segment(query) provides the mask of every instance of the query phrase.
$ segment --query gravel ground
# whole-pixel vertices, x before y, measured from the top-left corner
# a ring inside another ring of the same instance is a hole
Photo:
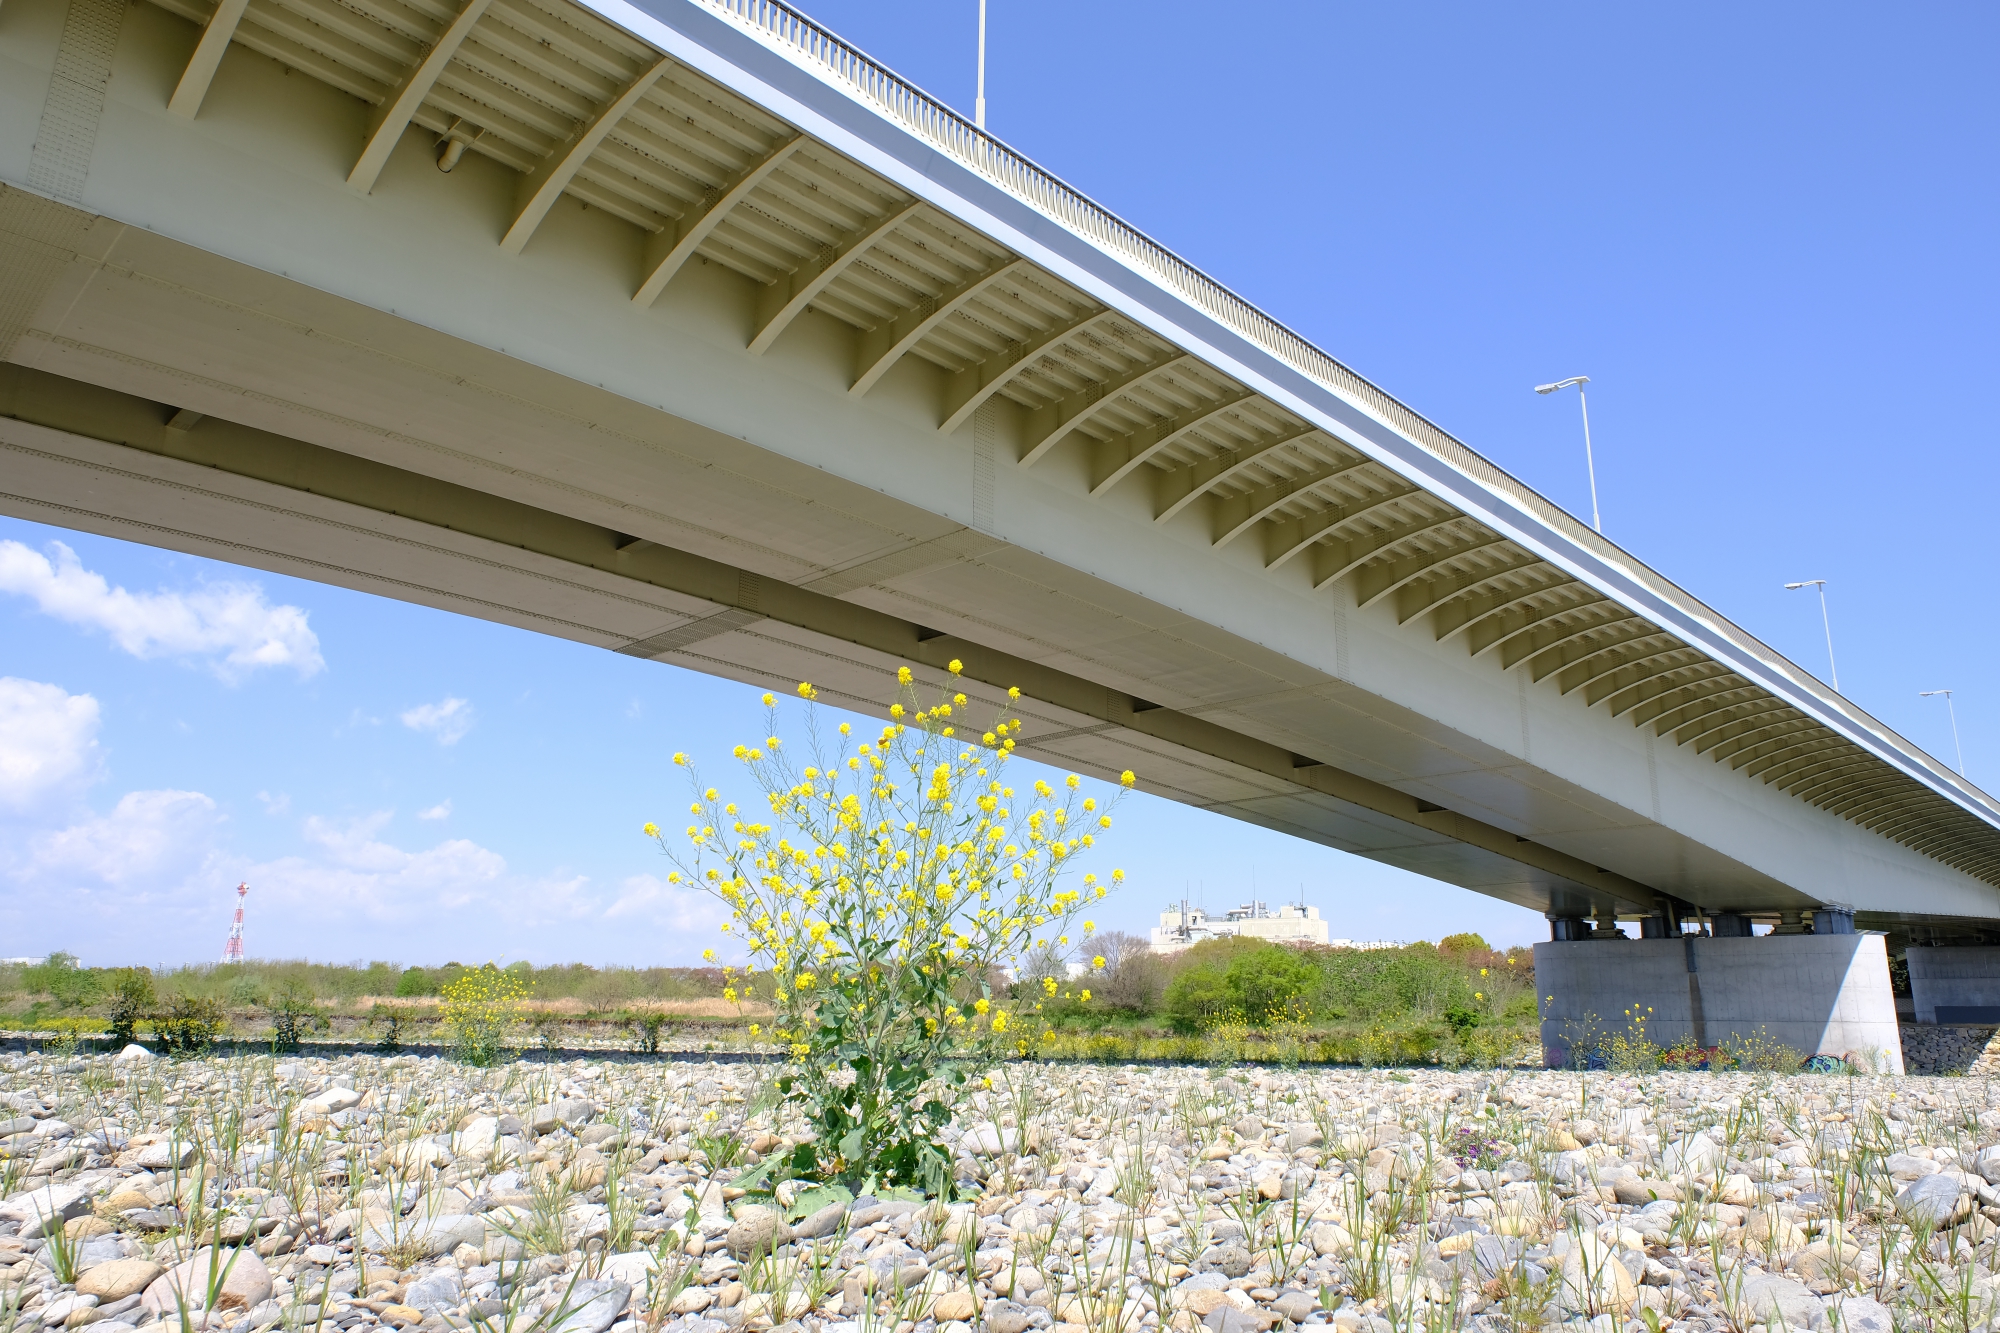
[[[958,1155],[959,1199],[837,1198],[742,1180],[797,1132],[772,1103],[768,1066],[587,1061],[474,1070],[431,1057],[161,1060],[129,1054],[115,1059],[0,1058],[0,1333],[97,1323],[97,1333],[405,1328],[523,1333],[708,1333],[779,1326],[786,1333],[1119,1333],[1155,1327],[1240,1333],[1299,1325],[1355,1329],[1969,1329],[1990,1326],[1998,1305],[2000,1105],[1985,1080],[1007,1065],[973,1081],[947,1138]]]

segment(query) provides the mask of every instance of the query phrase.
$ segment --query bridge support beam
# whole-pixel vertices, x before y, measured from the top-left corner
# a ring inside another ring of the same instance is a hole
[[[1696,936],[1619,941],[1561,940],[1535,945],[1536,984],[1543,998],[1542,1042],[1551,1067],[1585,1063],[1600,1044],[1621,1035],[1666,1049],[1688,1038],[1703,1049],[1736,1042],[1788,1046],[1803,1055],[1845,1057],[1863,1068],[1903,1073],[1901,1045],[1884,936],[1818,933],[1810,935],[1708,938]],[[1928,951],[1991,954],[1994,1002],[2000,1004],[2000,949]]]
[[[2000,947],[1958,946],[1911,946],[1906,954],[1916,1023],[2000,1025]]]

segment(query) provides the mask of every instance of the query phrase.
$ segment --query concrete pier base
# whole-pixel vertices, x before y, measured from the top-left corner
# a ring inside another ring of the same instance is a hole
[[[1915,1019],[1919,1024],[2000,1024],[2000,947],[1911,947],[1906,951]]]
[[[1902,1074],[1901,1043],[1883,936],[1819,934],[1724,938],[1685,937],[1620,941],[1560,941],[1535,945],[1536,978],[1542,1004],[1543,1047],[1551,1066],[1571,1063],[1577,1048],[1590,1049],[1617,1032],[1637,1035],[1632,1015],[1644,1015],[1644,1039],[1665,1049],[1688,1037],[1704,1049],[1733,1041],[1779,1042],[1804,1054],[1845,1057],[1862,1068]]]

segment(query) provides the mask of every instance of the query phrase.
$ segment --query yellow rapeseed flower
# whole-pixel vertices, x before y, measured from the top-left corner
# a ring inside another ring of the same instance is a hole
[[[659,826],[655,823],[649,821],[642,826],[642,831],[646,836],[653,837],[657,837],[660,831]]]
[[[963,667],[962,661],[958,659],[953,659],[948,665],[948,670],[953,676],[961,674]]]

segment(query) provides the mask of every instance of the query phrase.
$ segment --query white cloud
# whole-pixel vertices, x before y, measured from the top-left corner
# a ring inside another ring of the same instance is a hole
[[[289,811],[291,801],[288,793],[273,794],[260,790],[256,795],[256,799],[261,803],[267,815],[274,816],[282,815]]]
[[[642,874],[626,878],[621,884],[619,897],[602,913],[606,919],[632,917],[677,932],[713,933],[725,915],[719,903],[705,893],[670,885],[658,876]]]
[[[323,853],[316,862],[295,857],[268,864],[257,872],[319,910],[345,910],[376,919],[404,919],[430,910],[463,908],[495,890],[507,870],[504,857],[465,839],[452,839],[415,853],[382,841],[377,835],[390,820],[392,812],[382,811],[344,822],[313,816],[304,823],[303,835]]]
[[[121,798],[113,812],[30,838],[28,873],[35,878],[69,885],[92,880],[113,887],[159,885],[193,869],[209,854],[217,821],[217,804],[203,793],[173,790],[132,791]]]
[[[438,703],[418,705],[400,714],[400,719],[405,726],[413,730],[433,733],[440,744],[450,746],[464,737],[473,725],[474,708],[467,700],[455,697],[448,697]]]
[[[122,650],[140,659],[178,656],[204,658],[215,675],[232,682],[259,668],[289,666],[306,678],[325,667],[317,638],[309,626],[307,611],[291,605],[270,605],[258,584],[232,581],[209,583],[187,592],[132,593],[83,568],[74,551],[61,541],[50,542],[45,556],[14,540],[0,541],[0,590],[31,598],[42,612],[76,625],[105,631]]]
[[[446,799],[438,804],[418,812],[416,817],[421,820],[432,821],[446,819],[452,812],[452,800]]]
[[[0,679],[0,805],[22,810],[37,804],[59,790],[77,788],[94,773],[97,758],[96,737],[101,717],[98,702],[89,694],[71,695],[58,686],[8,676]]]

